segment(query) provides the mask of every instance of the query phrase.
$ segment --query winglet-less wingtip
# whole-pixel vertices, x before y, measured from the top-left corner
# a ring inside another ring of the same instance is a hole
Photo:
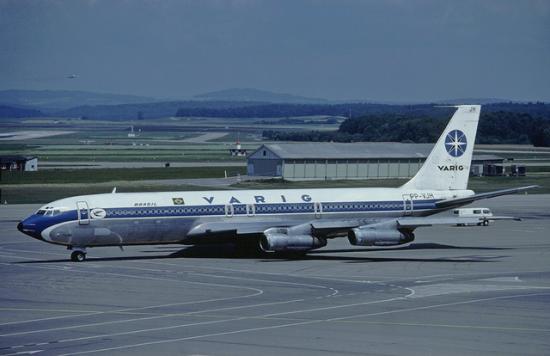
[[[530,189],[539,188],[539,185],[532,185],[528,186],[514,188],[506,189],[490,192],[477,194],[467,197],[463,198],[449,199],[440,201],[435,203],[437,208],[449,208],[455,206],[459,206],[467,204],[478,200],[487,199],[499,196],[505,195],[516,194]]]

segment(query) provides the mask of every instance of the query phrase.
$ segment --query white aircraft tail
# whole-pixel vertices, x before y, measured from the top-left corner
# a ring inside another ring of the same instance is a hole
[[[460,190],[467,189],[473,150],[481,107],[480,105],[460,105],[448,124],[423,165],[414,177],[401,187],[407,189],[455,190]]]

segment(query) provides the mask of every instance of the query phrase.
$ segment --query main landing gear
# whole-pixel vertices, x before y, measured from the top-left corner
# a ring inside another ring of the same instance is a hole
[[[86,257],[86,253],[85,249],[75,249],[74,250],[71,254],[71,261],[76,262],[81,262],[85,261]],[[67,248],[69,249],[73,249],[72,247]]]

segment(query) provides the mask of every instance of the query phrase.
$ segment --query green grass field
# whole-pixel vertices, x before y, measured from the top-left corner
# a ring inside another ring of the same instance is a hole
[[[0,190],[0,203],[6,202],[9,204],[45,204],[49,202],[68,197],[73,196],[92,194],[110,193],[114,186],[105,184],[95,185],[76,184],[67,186],[59,185],[46,185],[42,186],[28,185],[21,185],[3,186]],[[205,187],[190,185],[148,185],[140,183],[135,183],[131,184],[117,184],[117,193],[132,192],[150,192],[173,191],[218,190],[222,188],[210,187]]]
[[[128,181],[151,180],[174,179],[205,178],[223,178],[225,173],[230,176],[242,175],[246,173],[246,167],[203,167],[181,168],[172,167],[168,168],[124,168],[102,169],[56,169],[36,171],[37,172],[1,171],[1,185],[45,184],[82,183],[96,183],[118,181]]]
[[[112,188],[116,185],[118,193],[128,192],[182,191],[211,190],[218,190],[225,188],[188,185],[160,184],[147,184],[138,180],[133,181],[95,183],[93,184],[80,183],[54,184],[10,184],[1,186],[0,202],[6,201],[11,204],[28,203],[46,203],[58,199],[70,196],[111,192]],[[397,187],[405,183],[406,179],[359,180],[305,181],[290,182],[275,179],[273,180],[251,181],[235,184],[226,189],[296,189],[319,188]],[[471,178],[469,188],[479,193],[495,190],[530,185],[538,185],[542,187],[528,191],[535,194],[550,193],[550,176],[538,176],[536,177],[521,177],[517,178],[507,177],[491,177]],[[90,170],[80,170],[84,172],[90,172]]]
[[[288,189],[311,188],[335,188],[370,187],[398,187],[405,183],[408,179],[383,179],[361,180],[340,180],[318,181],[285,181],[278,179],[273,180],[251,181],[236,184],[232,186],[239,189]],[[530,192],[537,193],[550,193],[550,175],[543,175],[539,176],[517,177],[470,177],[468,189],[471,189],[478,193],[529,185],[538,185],[542,187],[534,189]]]
[[[288,125],[283,123],[255,124],[256,119],[238,119],[168,118],[155,120],[131,121],[112,121],[49,118],[17,119],[4,121],[5,126],[0,128],[5,131],[38,130],[58,130],[75,131],[70,134],[17,141],[0,141],[0,155],[14,155],[37,156],[40,162],[72,162],[75,166],[105,161],[110,162],[245,162],[245,158],[230,156],[228,152],[238,136],[244,148],[251,152],[265,142],[259,140],[263,129],[322,130],[334,130],[336,125]],[[246,167],[204,167],[182,168],[165,168],[97,169],[51,169],[34,172],[2,172],[0,178],[1,202],[18,203],[42,203],[73,195],[109,192],[115,184],[120,192],[130,191],[207,190],[212,188],[187,185],[175,185],[171,182],[152,185],[142,180],[156,180],[198,178],[223,178],[225,170],[231,176],[245,173]],[[549,149],[535,149],[529,146],[480,145],[479,149],[484,149],[503,157],[514,157],[519,164],[522,160],[534,164],[533,158],[540,159],[539,165],[527,167],[529,176],[517,178],[507,177],[493,177],[471,178],[469,188],[481,192],[534,184],[543,186],[532,193],[550,193],[550,166],[545,166],[550,160]],[[227,188],[234,189],[315,188],[344,187],[398,187],[407,180],[383,179],[379,180],[300,181],[290,182],[275,180],[243,182]],[[199,136],[207,132],[229,132],[225,136],[201,143],[186,142],[181,140]],[[127,138],[129,125],[143,128],[136,138]]]
[[[262,129],[290,129],[294,130],[335,129],[335,125],[315,124],[310,125],[258,124],[255,119],[223,118],[171,118],[119,121],[69,119],[71,118],[34,118],[6,120],[0,123],[0,130],[18,131],[49,130],[74,131],[68,134],[15,141],[0,141],[0,155],[13,155],[36,156],[41,161],[61,161],[82,163],[86,161],[164,161],[168,162],[227,161],[245,161],[242,157],[231,157],[228,151],[239,137],[242,147],[251,152],[262,144],[261,140]],[[205,142],[196,143],[183,141],[186,139],[194,138],[210,132],[223,132],[228,134]],[[134,126],[137,137],[128,139],[129,126]],[[280,119],[272,119],[274,123]],[[2,124],[10,125],[2,128]]]
[[[14,144],[0,144],[0,155],[13,155],[36,156],[40,162],[57,161],[76,162],[111,161],[115,162],[146,161],[184,162],[211,161],[219,162],[224,161],[245,161],[245,158],[230,156],[228,150],[234,146],[229,144],[217,142],[213,143],[199,143],[195,144],[189,143],[157,142],[146,145],[140,143],[135,146],[128,144],[121,144],[113,145],[96,143],[87,145],[83,144],[61,144],[57,142],[53,144],[36,145]],[[242,147],[252,152],[260,144],[247,144]]]

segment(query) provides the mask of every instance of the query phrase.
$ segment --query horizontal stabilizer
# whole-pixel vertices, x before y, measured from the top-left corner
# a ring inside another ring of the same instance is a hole
[[[538,185],[533,185],[529,186],[515,188],[507,189],[484,193],[476,194],[468,197],[462,198],[449,199],[436,202],[436,208],[451,208],[455,206],[460,206],[479,200],[491,198],[499,196],[519,193],[525,191],[529,189],[538,188]]]

